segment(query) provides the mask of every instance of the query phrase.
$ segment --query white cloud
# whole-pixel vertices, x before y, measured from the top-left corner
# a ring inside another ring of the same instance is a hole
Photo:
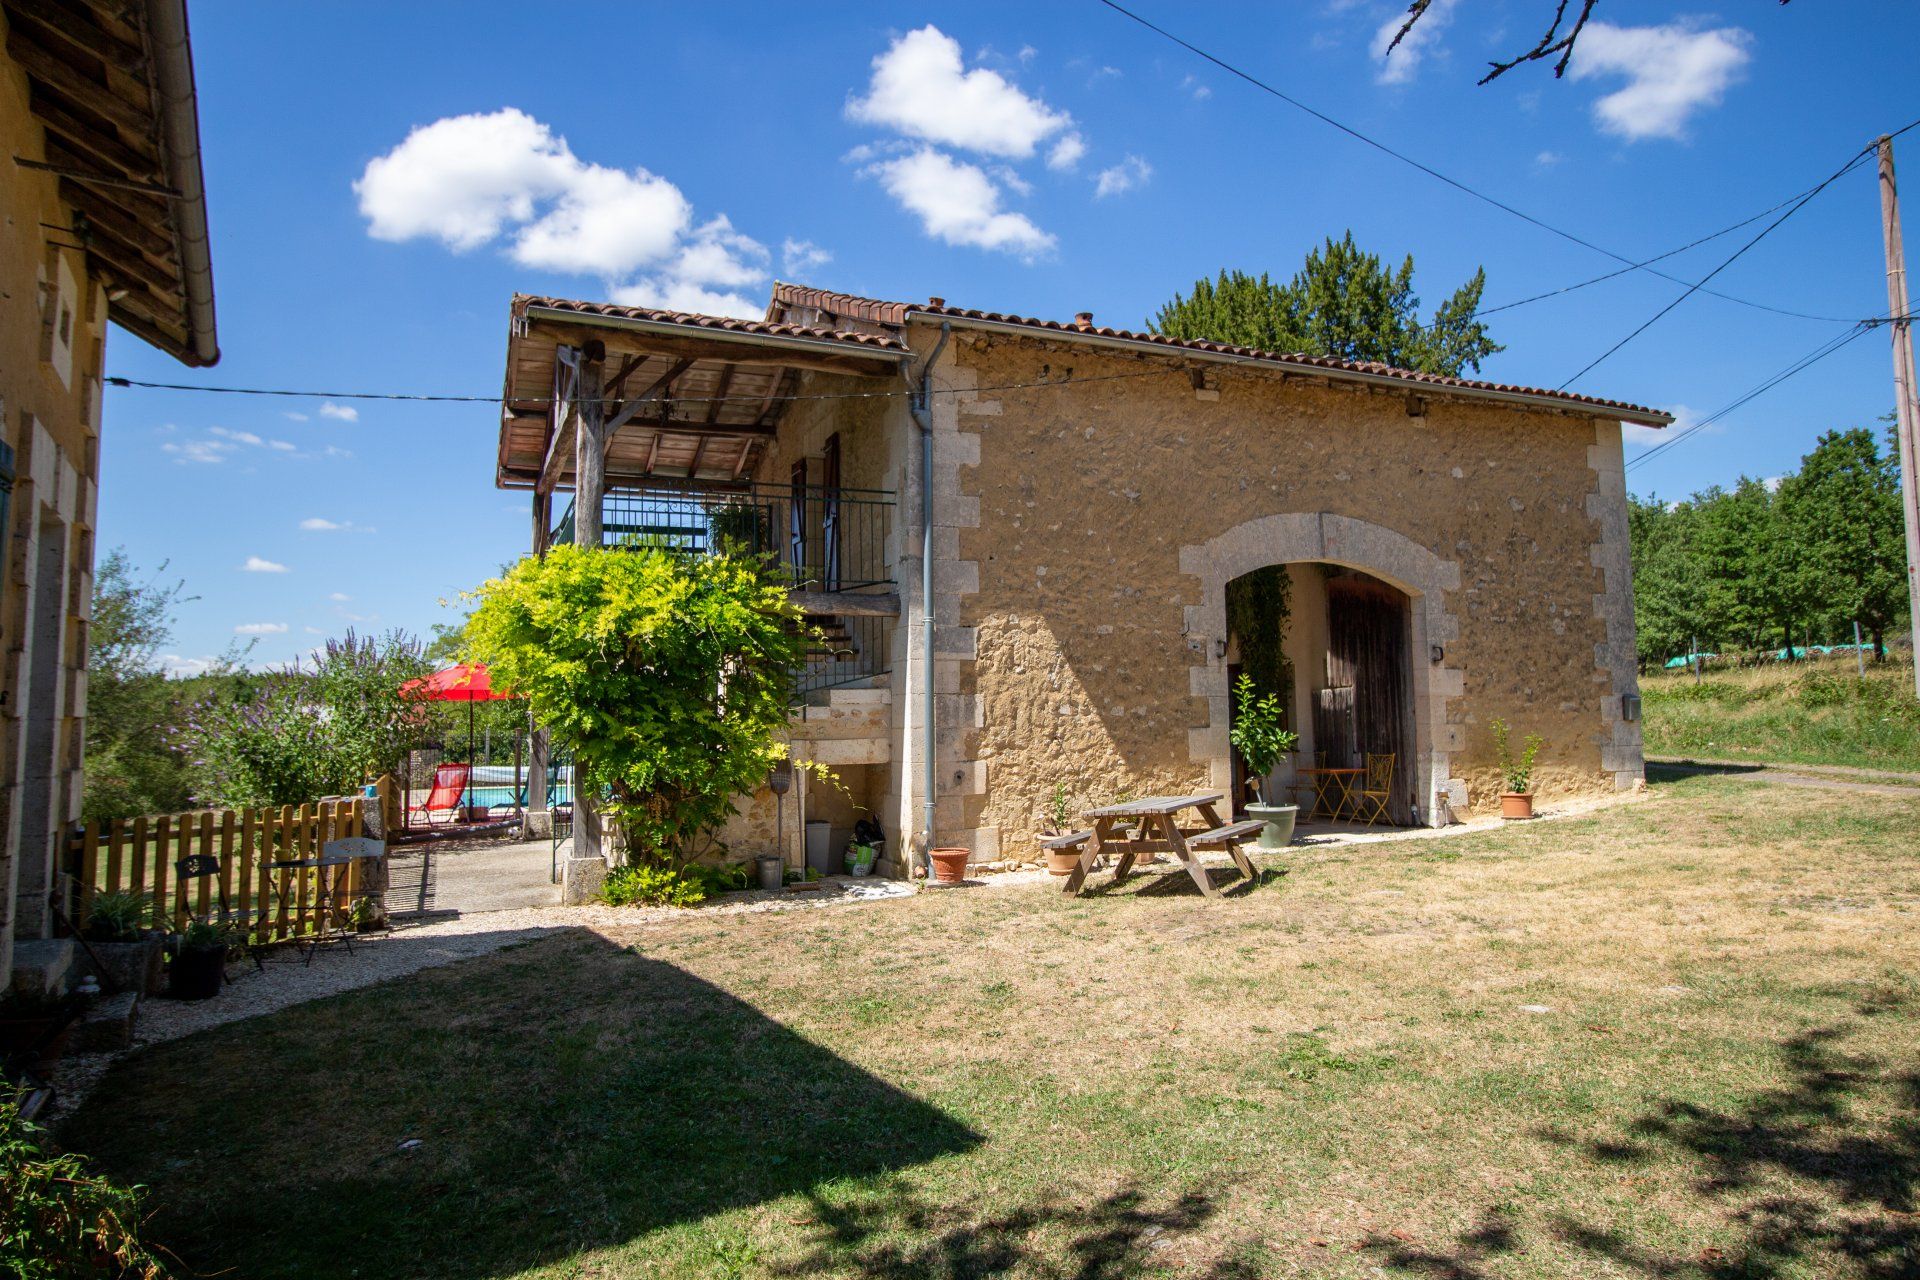
[[[310,420],[308,415],[304,413],[295,411],[288,411],[284,415],[287,419],[298,422],[305,422]]]
[[[213,656],[191,657],[175,654],[162,654],[159,660],[161,669],[165,677],[178,679],[203,675],[215,668],[220,660]]]
[[[1623,443],[1628,446],[1652,447],[1671,439],[1678,434],[1692,429],[1699,420],[1700,414],[1685,404],[1667,406],[1665,411],[1673,415],[1675,421],[1667,428],[1656,428],[1632,424],[1623,424]],[[1721,429],[1717,424],[1702,429],[1704,434],[1718,433]]]
[[[167,441],[160,446],[163,453],[170,454],[178,464],[216,464],[224,462],[235,446],[220,440],[191,440],[187,441]]]
[[[321,417],[347,422],[357,422],[359,418],[359,411],[354,406],[339,405],[330,401],[322,402],[318,412]]]
[[[1563,156],[1551,150],[1543,150],[1536,154],[1534,162],[1537,167],[1546,168],[1556,166],[1562,162]]]
[[[342,603],[350,601],[351,597],[345,593],[335,591],[328,596],[330,600],[337,603]]]
[[[213,426],[208,429],[210,435],[240,444],[258,447],[265,444],[263,438],[251,432],[230,430],[219,426]]]
[[[1184,77],[1180,87],[1196,101],[1204,101],[1212,97],[1212,88],[1206,84],[1190,74]]]
[[[1137,156],[1128,154],[1121,163],[1101,171],[1097,176],[1096,199],[1124,193],[1146,183],[1152,175],[1152,168],[1146,161]]]
[[[765,310],[735,291],[764,281],[770,256],[764,245],[735,229],[723,214],[694,225],[692,205],[671,181],[637,167],[627,171],[582,161],[547,125],[512,107],[488,114],[449,117],[415,128],[395,149],[371,161],[354,187],[371,236],[386,240],[435,239],[458,253],[500,241],[512,259],[524,266],[602,278],[607,294],[619,302],[758,317]]]
[[[799,240],[789,237],[782,244],[782,271],[789,276],[801,274],[831,261],[833,254],[808,240]]]
[[[873,74],[866,96],[849,99],[846,109],[849,119],[888,128],[911,137],[1006,158],[1032,157],[1040,143],[1070,126],[1072,117],[1023,92],[999,73],[982,67],[965,71],[960,44],[931,24],[902,36],[872,62]]]
[[[1625,76],[1626,86],[1600,98],[1593,107],[1601,130],[1633,141],[1655,138],[1682,139],[1688,119],[1698,110],[1719,104],[1728,88],[1739,79],[1750,59],[1751,34],[1740,28],[1697,30],[1678,23],[1644,27],[1621,27],[1594,21],[1585,28],[1570,64],[1570,74],[1575,81],[1598,76]]]
[[[1413,81],[1421,63],[1450,23],[1458,0],[1433,0],[1420,20],[1395,47],[1393,41],[1405,24],[1407,13],[1398,10],[1377,29],[1370,47],[1371,56],[1380,64],[1376,74],[1376,81],[1383,84],[1406,84]]]
[[[249,636],[259,636],[283,634],[289,630],[287,623],[273,623],[250,623],[237,625],[234,629],[235,634]]]
[[[1030,259],[1054,248],[1055,238],[1021,214],[1001,210],[1001,192],[984,170],[930,148],[923,148],[904,156],[879,163],[868,171],[878,176],[888,193],[920,218],[927,234],[951,244],[1010,252]]]
[[[290,572],[286,565],[255,555],[248,557],[240,567],[241,571],[255,573],[271,573],[278,574]]]
[[[335,521],[319,517],[313,517],[301,520],[299,527],[302,531],[316,532],[334,532],[338,531],[370,533],[378,532],[374,528],[351,521]]]
[[[1057,140],[1048,152],[1046,163],[1048,168],[1057,171],[1072,170],[1086,154],[1087,146],[1082,136],[1075,131],[1064,135]]]

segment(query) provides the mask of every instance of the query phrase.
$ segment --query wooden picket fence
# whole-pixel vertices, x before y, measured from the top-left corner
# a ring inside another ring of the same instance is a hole
[[[210,810],[99,821],[72,828],[68,844],[69,865],[79,887],[70,910],[76,927],[84,929],[96,892],[129,890],[152,898],[153,919],[179,930],[192,918],[217,918],[222,894],[234,920],[245,921],[254,940],[263,943],[295,938],[317,930],[323,918],[319,885],[311,868],[273,868],[272,863],[316,858],[327,841],[364,834],[361,799],[305,805],[234,810]],[[359,893],[363,865],[355,860],[329,887],[332,910],[345,912]],[[220,874],[183,880],[175,874],[176,862],[196,852],[219,858]]]

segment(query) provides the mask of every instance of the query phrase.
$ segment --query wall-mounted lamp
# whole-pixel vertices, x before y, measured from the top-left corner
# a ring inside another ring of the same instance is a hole
[[[1230,642],[1226,639],[1218,639],[1215,641],[1216,657],[1223,660],[1227,657]]]
[[[1444,661],[1445,653],[1443,646],[1435,644],[1430,646],[1430,654],[1432,663],[1439,664]]]

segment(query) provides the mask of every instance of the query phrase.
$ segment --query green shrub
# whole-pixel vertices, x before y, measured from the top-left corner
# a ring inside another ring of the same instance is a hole
[[[149,923],[152,915],[152,901],[149,896],[128,890],[98,892],[91,902],[85,933],[90,941],[108,943],[135,942]]]
[[[699,877],[679,870],[650,866],[622,866],[608,872],[600,896],[606,904],[617,907],[631,905],[689,907],[696,906],[707,898],[706,890]]]
[[[50,1154],[41,1146],[41,1129],[22,1118],[14,1098],[0,1098],[0,1274],[31,1280],[163,1280],[170,1272],[140,1237],[142,1188],[123,1186],[89,1173],[83,1159],[73,1154]]]
[[[1285,755],[1295,749],[1298,739],[1295,733],[1284,728],[1284,717],[1280,699],[1272,693],[1258,693],[1251,679],[1243,673],[1235,685],[1236,709],[1229,735],[1230,741],[1246,762],[1257,795],[1262,803],[1266,803],[1264,792],[1267,778]]]

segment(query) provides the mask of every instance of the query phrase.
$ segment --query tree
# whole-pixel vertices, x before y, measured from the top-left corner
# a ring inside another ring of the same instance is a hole
[[[784,756],[791,673],[805,654],[800,614],[762,558],[734,553],[694,556],[650,545],[595,548],[562,544],[542,559],[526,559],[477,589],[479,603],[466,626],[466,657],[489,664],[495,685],[525,697],[534,718],[573,750],[578,785],[606,793],[632,862],[679,871],[701,851],[703,842]]]
[[[1564,76],[1578,41],[1600,0],[1555,0],[1550,24],[1533,45],[1507,60],[1495,60],[1490,64],[1491,70],[1478,82],[1483,85],[1524,63],[1547,60],[1559,55],[1553,69],[1556,79]],[[1406,18],[1389,45],[1389,56],[1428,13],[1434,0],[1412,0]],[[1570,22],[1567,17],[1571,8],[1574,12]],[[1778,0],[1783,6],[1790,0]]]
[[[1268,276],[1222,271],[1217,280],[1197,280],[1190,296],[1177,295],[1148,322],[1151,332],[1173,338],[1206,340],[1269,351],[1296,352],[1380,363],[1455,377],[1503,348],[1490,338],[1475,316],[1485,284],[1484,269],[1452,293],[1427,323],[1419,320],[1419,299],[1413,289],[1414,262],[1410,254],[1397,270],[1386,270],[1378,256],[1361,251],[1350,231],[1309,254],[1302,268],[1287,285],[1275,285]]]
[[[1640,664],[1657,666],[1673,655],[1693,652],[1696,639],[1716,640],[1716,629],[1708,624],[1702,578],[1699,573],[1698,510],[1691,502],[1668,503],[1654,497],[1629,499],[1629,526],[1634,572],[1637,654]]]
[[[351,782],[394,770],[407,753],[428,739],[433,720],[420,700],[403,696],[401,686],[430,672],[421,643],[398,628],[379,638],[357,636],[350,628],[341,640],[329,639],[315,657],[312,688],[328,717],[330,733],[339,768]]]
[[[1841,619],[1857,623],[1871,635],[1877,656],[1884,656],[1884,634],[1907,614],[1906,560],[1897,453],[1882,453],[1872,430],[1857,428],[1822,434],[1796,474],[1783,480],[1778,495],[1785,532],[1801,549],[1808,595]]]
[[[143,580],[123,549],[115,548],[99,562],[94,580],[92,617],[88,632],[88,694],[83,817],[90,820],[185,809],[191,797],[188,760],[175,744],[182,711],[177,685],[167,679],[158,656],[172,636],[172,611],[182,601],[183,583]]]

